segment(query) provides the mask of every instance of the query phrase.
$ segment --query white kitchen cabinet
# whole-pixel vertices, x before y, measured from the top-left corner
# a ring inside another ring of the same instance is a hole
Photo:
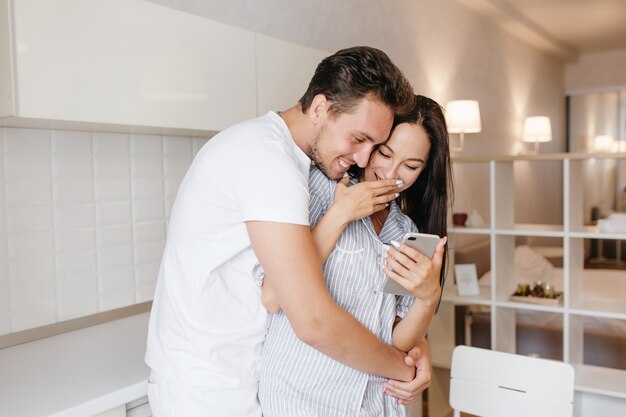
[[[257,92],[258,114],[262,115],[271,110],[283,110],[296,104],[306,90],[318,64],[331,53],[325,51],[300,45],[263,35],[257,33],[256,38],[257,62]]]
[[[126,130],[130,127],[137,132],[165,132],[169,129],[218,130],[256,115],[255,33],[141,0],[0,0],[0,125],[54,128],[93,128],[103,130]]]
[[[454,345],[454,305],[489,306],[491,347],[499,351],[516,353],[516,312],[539,312],[561,318],[562,358],[575,368],[575,415],[583,417],[602,415],[626,415],[626,371],[621,369],[589,365],[584,362],[584,322],[586,318],[601,318],[626,320],[626,306],[624,295],[614,290],[600,300],[583,292],[584,239],[606,239],[620,241],[626,240],[626,233],[601,233],[597,227],[583,225],[583,163],[589,160],[625,160],[626,154],[546,154],[534,156],[508,156],[488,158],[472,157],[460,157],[453,159],[454,167],[460,164],[485,164],[489,170],[489,209],[488,224],[481,228],[449,227],[448,232],[452,239],[462,234],[489,237],[491,281],[491,288],[481,288],[480,295],[467,297],[458,296],[453,277],[448,277],[441,306],[429,331],[429,336],[436,379],[429,400],[432,416],[444,416],[449,412],[447,392],[451,356]],[[564,299],[562,305],[538,305],[508,300],[515,289],[515,237],[555,238],[563,241],[563,285]],[[563,222],[559,224],[520,224],[515,221],[515,164],[546,163],[560,164],[563,175]]]

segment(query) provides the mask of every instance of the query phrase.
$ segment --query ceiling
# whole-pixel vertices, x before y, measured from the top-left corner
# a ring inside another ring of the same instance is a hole
[[[515,35],[537,47],[556,53],[567,61],[576,60],[579,54],[620,49],[626,49],[626,0],[456,0],[467,7],[484,15]]]

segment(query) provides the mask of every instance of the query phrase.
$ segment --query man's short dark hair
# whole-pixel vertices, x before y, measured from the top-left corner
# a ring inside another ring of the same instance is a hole
[[[341,50],[321,61],[316,70],[306,92],[299,101],[302,110],[305,114],[311,105],[313,98],[319,94],[323,94],[331,103],[329,110],[331,114],[349,113],[363,97],[370,95],[379,100],[386,105],[397,115],[405,114],[413,108],[414,94],[411,85],[401,72],[384,52],[375,48],[363,46],[358,46]]]

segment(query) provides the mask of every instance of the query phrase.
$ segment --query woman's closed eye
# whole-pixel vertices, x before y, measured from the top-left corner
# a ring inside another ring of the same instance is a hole
[[[380,147],[378,150],[378,151],[381,156],[386,159],[390,158],[390,155],[385,153]]]

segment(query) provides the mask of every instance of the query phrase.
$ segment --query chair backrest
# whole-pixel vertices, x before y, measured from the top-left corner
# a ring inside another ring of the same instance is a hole
[[[450,403],[455,412],[455,416],[459,416],[461,411],[483,417],[571,417],[573,412],[574,380],[574,371],[571,365],[561,362],[465,346],[457,346],[453,353],[451,369],[450,392]]]

